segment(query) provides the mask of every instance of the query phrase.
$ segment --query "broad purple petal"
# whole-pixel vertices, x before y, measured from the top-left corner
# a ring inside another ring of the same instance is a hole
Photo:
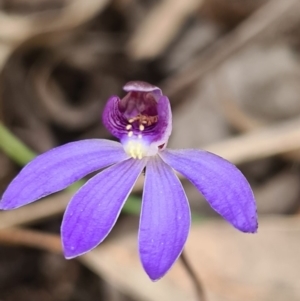
[[[113,141],[97,139],[89,139],[70,143],[53,149],[41,155],[37,156],[34,160],[27,164],[11,183],[3,195],[0,205],[2,209],[14,209],[32,202],[53,193],[61,190],[90,173],[110,165],[128,158],[121,144]]]
[[[139,248],[140,256],[144,269],[152,280],[157,280],[163,276],[169,270],[181,253],[186,242],[190,227],[190,211],[188,201],[182,186],[179,180],[170,167],[157,156],[149,159],[146,169],[146,174],[139,231]]]
[[[104,240],[111,230],[115,223],[126,200],[135,182],[145,166],[147,159],[139,160],[130,159],[116,164],[97,175],[87,182],[75,195],[69,204],[64,215],[61,230],[64,251],[65,257],[69,259],[83,254],[94,248]]]
[[[252,190],[248,182],[241,172],[232,164],[226,160],[216,155],[205,151],[189,149],[187,150],[165,150],[160,154],[164,161],[191,181],[199,190],[204,196],[214,210],[235,227],[244,232],[256,232],[258,225],[257,220],[256,205]]]

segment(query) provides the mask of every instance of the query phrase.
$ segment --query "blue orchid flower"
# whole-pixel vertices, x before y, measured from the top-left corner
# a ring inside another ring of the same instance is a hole
[[[137,179],[144,169],[146,169],[138,238],[140,258],[145,271],[152,280],[160,279],[171,267],[180,255],[187,239],[191,222],[191,216],[188,201],[182,186],[174,170],[180,173],[193,183],[209,203],[212,208],[237,229],[244,232],[256,232],[258,226],[255,200],[249,184],[243,175],[234,165],[222,158],[206,151],[194,149],[172,150],[166,148],[172,128],[172,115],[169,100],[159,88],[144,82],[137,81],[128,83],[123,87],[127,94],[123,99],[113,95],[108,101],[103,113],[103,123],[112,134],[119,139],[121,143],[100,139],[91,139],[74,142],[55,148],[37,157],[24,168],[11,183],[3,195],[0,205],[0,209],[6,210],[14,209],[61,190],[87,175],[101,169],[106,168],[85,183],[73,197],[66,209],[61,228],[62,243],[65,257],[69,259],[84,254],[99,245],[107,236],[115,224],[123,206]]]

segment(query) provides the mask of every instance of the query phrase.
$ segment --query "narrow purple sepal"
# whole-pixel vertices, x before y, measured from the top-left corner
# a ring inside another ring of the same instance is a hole
[[[179,180],[170,167],[157,156],[150,158],[146,168],[146,174],[139,231],[139,250],[141,261],[146,272],[152,280],[157,280],[164,276],[181,254],[189,232],[191,219],[188,201],[182,186]]]
[[[127,159],[128,155],[125,153],[121,144],[113,141],[98,139],[90,139],[69,143],[55,148],[43,154],[38,156],[32,161],[26,165],[11,183],[3,195],[0,205],[0,209],[14,209],[30,203],[50,194],[54,193],[63,189],[90,173],[120,161]]]
[[[157,87],[146,82],[140,81],[131,81],[127,83],[126,83],[124,87],[123,88],[124,91],[129,92],[133,91],[146,92],[152,92],[156,91],[157,93],[161,94],[161,89]]]
[[[70,202],[65,212],[61,228],[61,232],[64,252],[66,258],[70,259],[83,254],[94,248],[104,240],[114,226],[122,208],[138,177],[145,166],[147,159],[137,160],[130,159],[116,164],[97,175],[87,182],[75,195]]]
[[[258,225],[255,199],[249,183],[240,171],[232,164],[226,160],[218,156],[208,152],[200,150],[186,149],[188,150],[165,150],[160,154],[164,161],[191,181],[204,196],[214,210],[235,227],[244,232],[256,232]]]

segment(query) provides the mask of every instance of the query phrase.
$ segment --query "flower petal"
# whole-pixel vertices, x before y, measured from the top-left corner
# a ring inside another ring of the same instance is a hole
[[[113,227],[126,200],[135,182],[145,166],[147,159],[139,160],[130,159],[116,164],[97,175],[90,180],[78,191],[69,204],[65,212],[61,228],[62,238],[65,257],[69,259],[83,254],[94,248],[104,240]]]
[[[141,261],[146,272],[152,280],[157,280],[163,276],[171,267],[180,255],[182,251],[188,235],[190,227],[190,211],[188,201],[182,186],[179,180],[170,167],[157,156],[150,159],[147,165],[142,207],[139,231],[139,249]]]
[[[244,232],[256,232],[258,225],[257,220],[256,205],[252,190],[248,182],[241,172],[232,164],[226,160],[214,154],[201,150],[196,150],[191,149],[187,150],[166,150],[160,153],[164,161],[191,181],[199,190],[204,196],[214,210],[235,227]]]
[[[165,96],[161,96],[158,102],[157,109],[159,113],[159,119],[157,123],[155,128],[153,129],[153,133],[147,137],[151,142],[153,146],[154,145],[158,147],[163,145],[162,149],[166,147],[170,134],[171,136],[172,128],[172,113],[169,99]]]
[[[157,87],[146,82],[140,81],[133,81],[126,83],[124,87],[123,88],[124,91],[129,92],[133,91],[146,92],[156,92],[160,94],[161,96],[161,89],[160,89]]]
[[[131,144],[140,146],[143,156],[151,156],[157,154],[158,150],[161,150],[165,148],[172,130],[172,114],[169,99],[161,93],[163,92],[159,88],[147,83],[139,81],[128,82],[123,89],[129,93],[121,99],[117,96],[113,96],[109,98],[103,112],[102,118],[103,123],[110,133],[119,139],[123,145],[126,152],[130,154]]]
[[[128,130],[127,132],[126,127],[127,121],[125,124],[119,109],[119,105],[120,99],[119,97],[114,95],[109,98],[103,111],[102,117],[102,121],[107,130],[114,136],[120,139],[128,134]]]
[[[90,173],[120,161],[127,159],[128,157],[124,151],[121,144],[113,141],[97,139],[91,139],[71,143],[55,148],[41,155],[37,156],[34,160],[27,164],[11,183],[3,195],[0,205],[2,209],[14,209],[32,202],[50,194],[61,190]]]

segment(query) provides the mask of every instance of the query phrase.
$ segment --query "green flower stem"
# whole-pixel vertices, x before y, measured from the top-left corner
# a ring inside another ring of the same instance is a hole
[[[22,166],[23,166],[36,157],[36,154],[31,150],[20,140],[15,136],[1,123],[0,124],[0,149],[12,160],[16,163]]]

